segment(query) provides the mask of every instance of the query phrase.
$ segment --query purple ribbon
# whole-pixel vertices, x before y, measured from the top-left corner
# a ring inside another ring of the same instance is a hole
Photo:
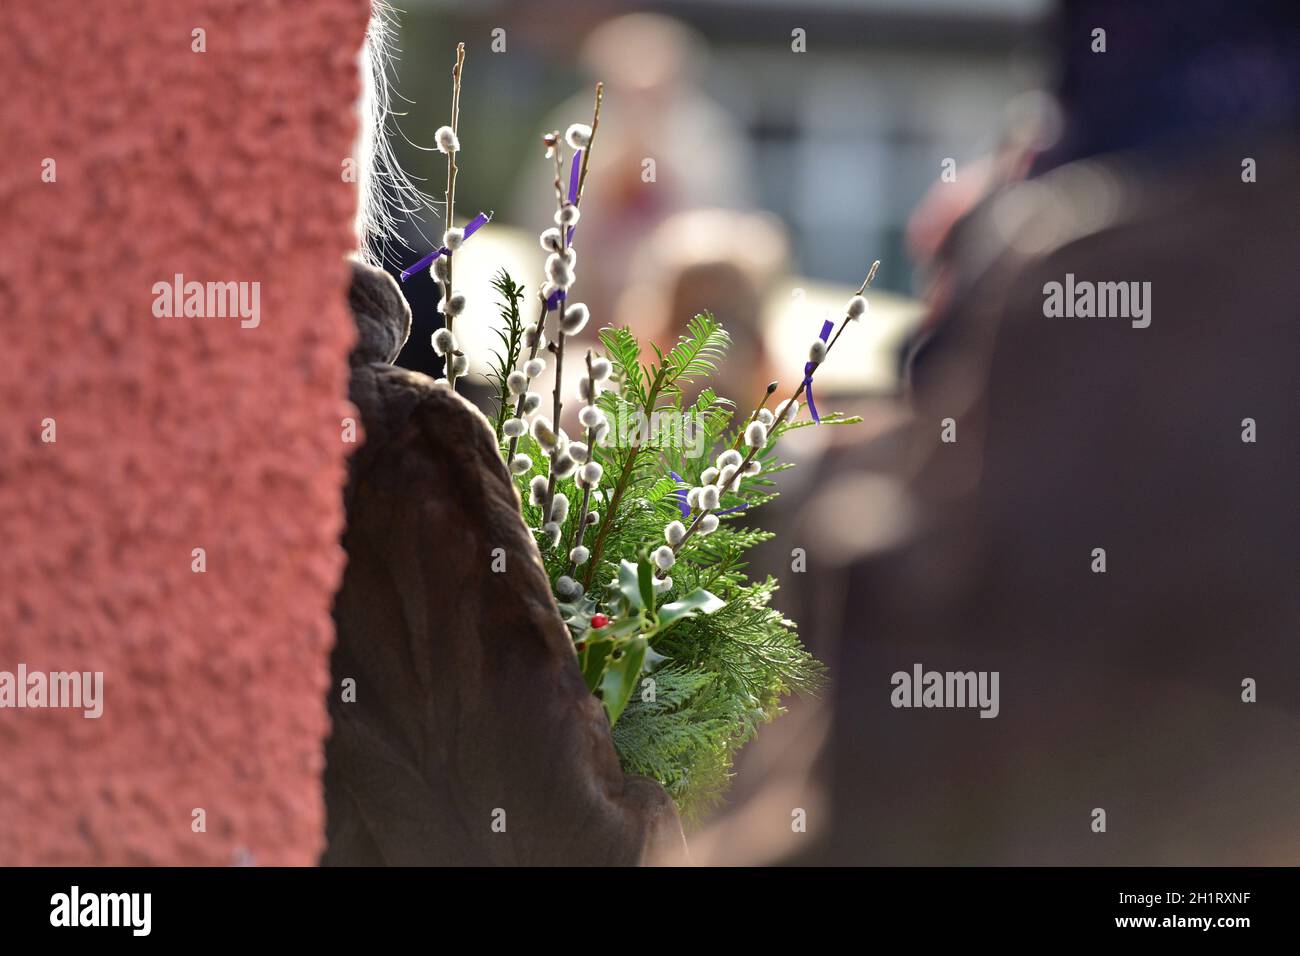
[[[576,206],[578,202],[578,191],[580,176],[580,163],[583,151],[579,150],[574,153],[571,169],[568,194],[569,203]],[[547,313],[557,308],[560,301],[566,300],[566,294],[564,290],[557,289],[546,300]],[[569,228],[568,233],[567,244],[572,245],[574,233],[576,229],[576,225]]]
[[[683,488],[676,490],[673,494],[678,500],[678,504],[682,518],[685,519],[690,515],[691,510],[687,502],[687,490]],[[670,471],[670,475],[679,483],[685,484],[684,479],[674,471]]]
[[[444,254],[451,254],[447,247],[443,246],[428,254],[412,265],[403,270],[400,274],[401,281],[405,282],[414,274],[428,268],[435,259]],[[467,239],[481,227],[491,220],[492,214],[485,214],[481,212],[464,227],[464,238]]]
[[[578,202],[578,192],[580,177],[580,163],[583,153],[582,149],[574,152],[571,168],[568,197],[569,203],[576,206]],[[571,246],[576,225],[569,228],[567,241]]]
[[[803,384],[810,414],[815,423],[820,424],[820,417],[815,405],[813,393],[813,373],[817,367],[816,363],[810,361],[805,363]],[[826,342],[833,327],[832,320],[825,320],[820,335],[821,341]]]

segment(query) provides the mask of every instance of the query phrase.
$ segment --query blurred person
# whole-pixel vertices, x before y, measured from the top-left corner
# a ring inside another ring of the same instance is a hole
[[[710,384],[715,391],[741,405],[758,401],[776,369],[764,342],[763,305],[771,290],[784,276],[790,249],[783,225],[772,214],[715,209],[702,209],[674,214],[649,233],[632,261],[632,278],[619,297],[611,319],[614,326],[626,326],[642,340],[666,351],[675,345],[692,317],[705,311],[714,314],[732,338],[727,358]]]
[[[1293,213],[1300,195],[1300,26],[1286,5],[1213,2],[1130,4],[1080,0],[1065,3],[1059,25],[1061,137],[1035,155],[1024,181],[999,184],[947,230],[936,257],[947,284],[912,358],[906,419],[861,457],[902,518],[893,540],[850,562],[840,593],[824,593],[804,626],[841,632],[828,760],[829,811],[787,860],[862,864],[1293,864],[1300,855],[1300,790],[1297,609],[1294,400],[1300,226]],[[971,709],[901,706],[896,692],[917,664],[927,671],[999,673],[1001,702],[992,720]],[[1069,274],[1081,281],[1149,282],[1146,319],[1050,315],[1047,296]],[[816,545],[830,524],[809,522],[810,577],[835,558]],[[1107,29],[1107,53],[1091,52],[1098,27]],[[887,502],[864,497],[857,522]]]
[[[635,272],[628,266],[641,240],[676,212],[703,206],[743,208],[753,200],[750,148],[733,117],[701,89],[709,54],[703,39],[691,28],[667,16],[636,12],[612,19],[595,28],[583,41],[576,59],[590,78],[604,82],[604,103],[594,143],[575,246],[580,256],[598,257],[599,267],[580,268],[580,293],[600,325]],[[516,222],[548,224],[554,211],[554,184],[530,163],[523,170],[513,209]],[[586,89],[552,113],[539,129],[564,131],[571,123],[591,123],[592,97]]]

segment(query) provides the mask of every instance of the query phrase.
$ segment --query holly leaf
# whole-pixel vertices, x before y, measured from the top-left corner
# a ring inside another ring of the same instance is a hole
[[[664,604],[657,611],[659,626],[657,630],[661,632],[679,620],[695,614],[712,614],[724,607],[726,603],[710,592],[701,588],[692,592],[680,600]]]
[[[637,565],[623,558],[620,562],[618,581],[619,590],[632,608],[636,610],[642,610],[648,605],[643,599],[639,579],[639,573]]]
[[[614,647],[614,642],[609,640],[589,640],[580,655],[580,664],[584,679],[590,692],[594,692],[601,683],[609,656]]]
[[[640,606],[644,608],[654,608],[654,571],[649,561],[644,559],[638,559],[638,569],[639,584],[642,603]]]
[[[609,657],[604,675],[600,681],[601,699],[609,720],[611,727],[617,722],[637,684],[648,647],[648,640],[643,636],[637,636],[617,648]]]

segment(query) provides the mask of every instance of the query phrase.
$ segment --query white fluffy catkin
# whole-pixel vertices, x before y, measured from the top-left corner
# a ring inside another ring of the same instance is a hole
[[[437,129],[434,135],[435,142],[439,151],[445,154],[459,152],[460,146],[457,135],[450,126],[442,126]]]
[[[666,571],[672,568],[676,561],[676,557],[671,548],[665,545],[660,547],[653,552],[652,559],[656,566],[661,570]]]
[[[553,429],[550,420],[542,416],[538,416],[532,423],[532,436],[544,450],[549,453],[557,447],[558,437]]]
[[[767,426],[760,421],[756,420],[749,424],[746,428],[744,436],[746,445],[751,448],[760,448],[766,445],[768,436]]]
[[[542,374],[546,366],[545,360],[539,357],[535,357],[527,361],[523,367],[524,374],[531,380]]]
[[[589,309],[584,303],[574,303],[564,307],[561,327],[566,335],[575,335],[582,331],[589,319]]]
[[[461,292],[454,290],[450,297],[448,297],[444,303],[440,305],[440,309],[445,315],[449,315],[454,317],[462,314],[467,304],[465,295]]]
[[[826,342],[819,338],[815,338],[811,343],[809,347],[809,360],[815,364],[819,364],[823,362],[827,356],[828,346]]]
[[[562,237],[560,231],[557,227],[548,227],[539,236],[539,242],[543,249],[549,252],[556,253],[560,252],[563,248]]]
[[[508,374],[506,384],[510,395],[516,396],[526,391],[528,383],[528,378],[521,370],[514,370]]]
[[[448,329],[444,327],[435,331],[432,336],[432,346],[436,354],[441,357],[456,350],[456,341],[453,333]]]
[[[553,464],[553,470],[555,471],[557,478],[569,478],[577,469],[579,464],[567,451],[557,456]]]
[[[527,423],[521,418],[510,418],[503,423],[502,430],[504,435],[509,438],[518,438],[523,436],[527,430]]]
[[[686,529],[681,521],[671,521],[665,528],[665,539],[668,545],[675,547],[680,544],[685,537],[686,533]]]
[[[530,492],[530,504],[534,506],[539,506],[544,503],[546,493],[548,485],[548,480],[546,476],[538,475],[531,480],[529,488]]]
[[[453,252],[460,249],[465,239],[465,233],[463,228],[453,227],[444,232],[442,244],[449,250]]]
[[[574,277],[572,269],[562,256],[553,254],[547,257],[545,264],[546,275],[555,286],[561,289],[566,289],[573,283]]]
[[[863,295],[856,295],[848,301],[846,310],[848,318],[852,320],[857,320],[868,311],[869,305],[868,301]]]
[[[590,144],[593,132],[590,126],[578,122],[569,126],[565,134],[566,143],[574,150],[586,149]]]
[[[532,469],[533,462],[530,456],[520,453],[513,456],[508,467],[512,473],[517,475],[525,473]]]

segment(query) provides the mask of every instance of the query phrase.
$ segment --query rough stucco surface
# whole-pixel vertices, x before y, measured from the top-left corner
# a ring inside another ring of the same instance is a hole
[[[368,0],[315,0],[305,3],[133,0],[94,13],[81,1],[9,4],[0,43],[6,90],[0,101],[1,304],[6,329],[0,398],[0,669],[103,670],[105,711],[98,721],[67,710],[0,709],[0,864],[310,864],[322,848],[323,806],[320,789],[332,599],[344,563],[339,541],[346,451],[340,436],[352,326],[345,309],[354,189],[339,176],[355,135],[356,59],[368,12]],[[152,285],[177,273],[189,280],[261,282],[261,325],[243,330],[237,318],[154,318]],[[41,421],[56,419],[57,443],[41,443]],[[191,52],[191,30],[206,29],[207,53]],[[190,570],[195,547],[207,549],[207,573]],[[44,158],[56,159],[57,182],[40,181]],[[192,810],[207,813],[207,833],[191,832]]]

